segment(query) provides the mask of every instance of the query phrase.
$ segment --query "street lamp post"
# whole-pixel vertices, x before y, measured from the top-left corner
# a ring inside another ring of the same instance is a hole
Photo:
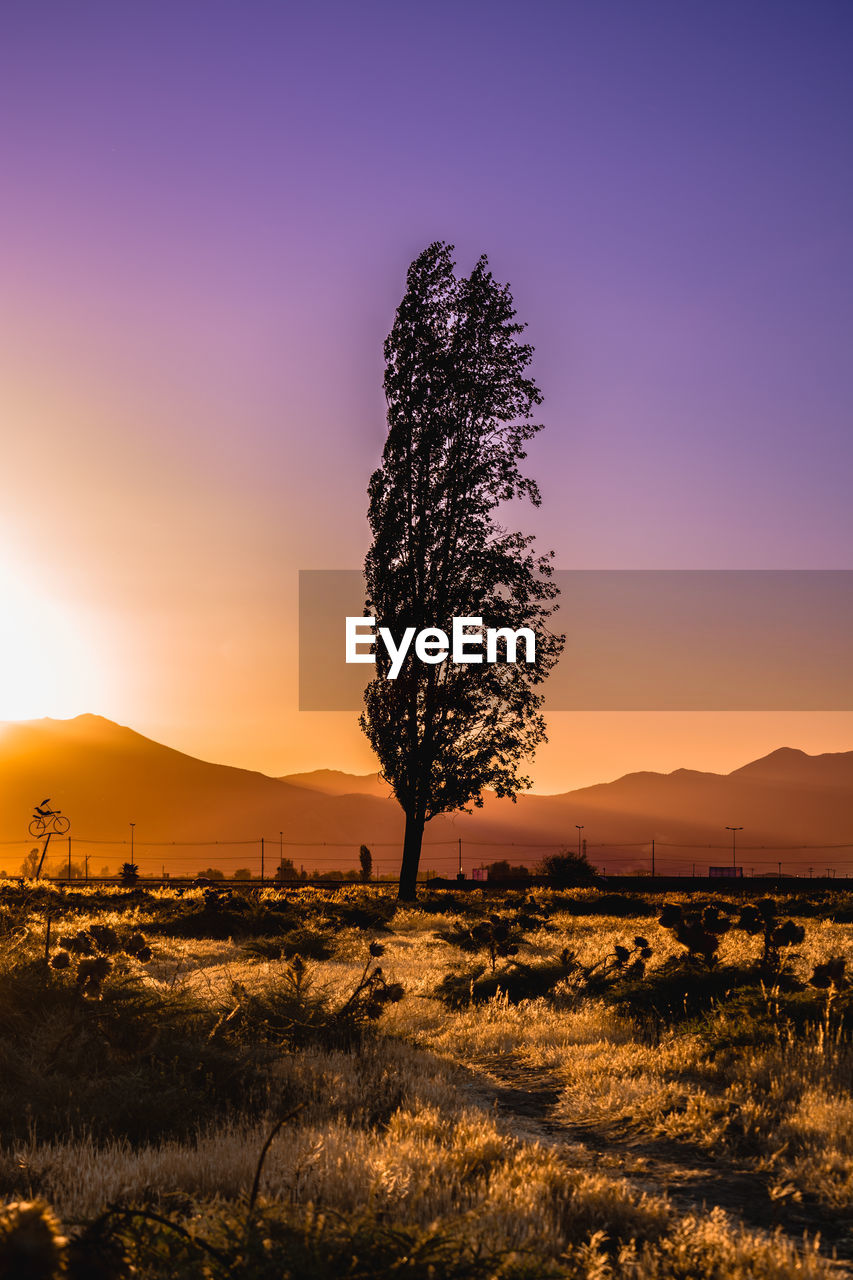
[[[732,863],[733,869],[736,865],[736,832],[743,830],[743,826],[726,826],[726,830],[730,830],[732,833]]]
[[[581,854],[581,833],[584,828],[584,824],[575,824],[578,831],[578,857],[580,860]]]

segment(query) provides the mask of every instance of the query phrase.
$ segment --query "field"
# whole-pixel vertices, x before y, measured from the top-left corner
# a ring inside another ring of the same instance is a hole
[[[593,1280],[777,1280],[853,1274],[853,1000],[845,975],[853,955],[853,897],[827,891],[745,905],[720,897],[535,890],[491,896],[434,891],[409,908],[372,889],[259,891],[61,888],[6,882],[0,893],[0,1277],[144,1278],[478,1278],[566,1277]]]

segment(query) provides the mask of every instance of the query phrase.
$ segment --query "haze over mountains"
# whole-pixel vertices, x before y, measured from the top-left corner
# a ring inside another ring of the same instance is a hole
[[[259,872],[262,836],[267,874],[278,865],[279,849],[308,870],[356,866],[359,844],[369,844],[380,873],[397,867],[403,824],[399,807],[376,775],[355,776],[328,769],[276,779],[257,772],[200,761],[95,715],[72,719],[8,723],[0,728],[0,868],[15,874],[34,841],[26,834],[33,806],[47,796],[70,817],[73,858],[79,862],[87,854],[94,874],[105,864],[114,868],[129,856],[130,822],[134,823],[134,853],[143,871],[194,872],[212,864],[230,874],[240,866]],[[738,861],[748,869],[798,871],[853,868],[853,751],[811,756],[792,748],[783,748],[726,775],[681,769],[669,774],[637,772],[612,781],[553,796],[522,796],[516,804],[487,795],[482,810],[434,820],[427,828],[423,865],[446,875],[455,872],[461,836],[465,869],[499,858],[531,864],[560,844],[576,847],[579,823],[588,842],[590,860],[615,872],[649,867],[651,838],[655,838],[658,870],[700,870],[730,861],[729,825],[738,825]],[[52,847],[65,856],[66,841]]]
[[[320,769],[309,772],[286,775],[278,780],[328,795],[349,795],[362,794],[385,798],[392,796],[391,788],[375,773],[357,775],[331,769]]]

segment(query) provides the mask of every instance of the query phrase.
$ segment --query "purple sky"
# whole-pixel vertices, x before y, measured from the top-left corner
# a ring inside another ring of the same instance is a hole
[[[0,481],[0,530],[18,562],[93,613],[113,657],[134,635],[135,696],[155,724],[219,725],[238,758],[253,732],[272,742],[266,707],[245,708],[249,686],[231,689],[242,710],[178,708],[153,671],[168,651],[191,668],[210,634],[235,663],[292,665],[292,643],[282,641],[299,567],[358,567],[367,544],[365,486],[384,439],[381,351],[410,259],[434,238],[452,240],[464,269],[485,250],[499,279],[509,281],[534,347],[547,429],[530,452],[545,504],[524,522],[554,548],[562,567],[850,567],[853,229],[853,10],[848,3],[311,3],[6,3],[0,13],[0,250],[3,477]],[[236,613],[252,615],[264,644],[229,631]],[[129,699],[88,708],[140,720]],[[294,715],[294,686],[271,682],[272,696]],[[28,479],[42,470],[36,502]]]

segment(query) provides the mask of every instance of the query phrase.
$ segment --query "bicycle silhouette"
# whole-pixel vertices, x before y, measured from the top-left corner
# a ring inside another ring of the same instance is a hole
[[[36,805],[33,816],[28,828],[29,834],[33,837],[49,836],[54,834],[61,835],[66,833],[70,827],[70,820],[62,814],[60,810],[53,810],[47,807],[49,803],[49,797],[40,805]]]

